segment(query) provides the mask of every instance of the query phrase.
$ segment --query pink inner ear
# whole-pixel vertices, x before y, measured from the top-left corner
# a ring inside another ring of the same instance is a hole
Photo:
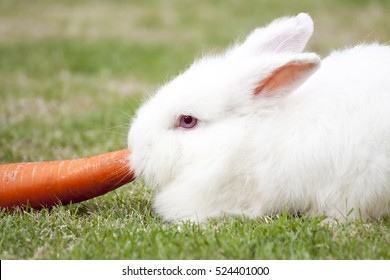
[[[314,63],[303,63],[291,62],[287,64],[280,67],[275,70],[267,77],[261,81],[259,83],[255,89],[254,92],[256,95],[262,92],[266,92],[267,94],[272,95],[278,91],[282,89],[290,86],[297,82],[304,76],[313,69],[317,65]]]

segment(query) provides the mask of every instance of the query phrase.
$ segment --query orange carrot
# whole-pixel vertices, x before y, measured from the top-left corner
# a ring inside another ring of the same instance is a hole
[[[59,161],[36,162],[5,164],[0,165],[0,208],[11,208],[28,205],[34,208],[39,209],[43,207],[48,207],[58,204],[74,203],[90,199],[91,198],[102,195],[131,181],[135,178],[130,166],[128,149],[80,159]]]

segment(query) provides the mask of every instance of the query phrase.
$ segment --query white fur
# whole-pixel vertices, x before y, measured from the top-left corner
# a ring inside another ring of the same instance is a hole
[[[132,151],[131,162],[137,175],[144,178],[147,184],[156,189],[154,208],[164,219],[172,221],[191,220],[202,222],[208,218],[226,215],[245,215],[251,217],[276,214],[287,209],[293,213],[300,212],[338,218],[378,218],[389,213],[390,207],[390,47],[375,44],[358,46],[347,50],[334,52],[322,61],[313,53],[301,53],[313,31],[312,19],[304,13],[294,17],[280,19],[251,33],[244,43],[233,47],[223,54],[205,57],[197,61],[186,71],[164,86],[139,109],[129,132],[129,147]],[[300,75],[278,87],[266,87],[261,93],[253,94],[257,85],[275,74],[275,69],[282,69],[284,65],[309,65]],[[175,126],[180,115],[191,115],[199,119],[198,125],[192,129],[186,130]]]

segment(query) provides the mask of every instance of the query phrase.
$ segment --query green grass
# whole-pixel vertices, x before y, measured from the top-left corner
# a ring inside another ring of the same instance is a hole
[[[151,94],[157,86],[184,69],[193,59],[204,52],[222,49],[254,28],[264,24],[277,17],[307,11],[314,17],[316,31],[308,48],[324,56],[330,49],[365,41],[377,40],[386,43],[390,36],[390,1],[340,1],[336,0],[324,1],[265,1],[178,1],[44,1],[0,0],[0,163],[61,159],[87,156],[126,147],[126,137],[129,120],[145,95]],[[152,194],[138,181],[104,196],[78,204],[37,211],[29,209],[12,212],[0,211],[0,259],[390,259],[390,219],[367,223],[359,221],[343,223],[330,226],[321,224],[321,218],[294,217],[287,214],[272,218],[252,220],[238,218],[213,221],[206,225],[188,224],[175,225],[165,223],[155,215],[151,206]]]

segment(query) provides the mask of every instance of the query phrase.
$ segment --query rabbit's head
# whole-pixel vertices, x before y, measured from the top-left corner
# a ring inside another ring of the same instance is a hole
[[[132,122],[128,140],[129,148],[132,152],[131,163],[137,176],[143,177],[148,185],[161,191],[173,184],[179,184],[184,188],[188,185],[220,183],[230,181],[232,176],[240,176],[240,165],[251,152],[242,147],[242,141],[248,133],[252,133],[248,119],[267,117],[267,114],[316,70],[320,63],[319,57],[312,53],[301,53],[313,33],[313,22],[308,14],[299,14],[298,16],[278,19],[263,28],[255,29],[243,43],[234,45],[222,54],[206,56],[194,62],[187,70],[159,89],[138,111]]]

